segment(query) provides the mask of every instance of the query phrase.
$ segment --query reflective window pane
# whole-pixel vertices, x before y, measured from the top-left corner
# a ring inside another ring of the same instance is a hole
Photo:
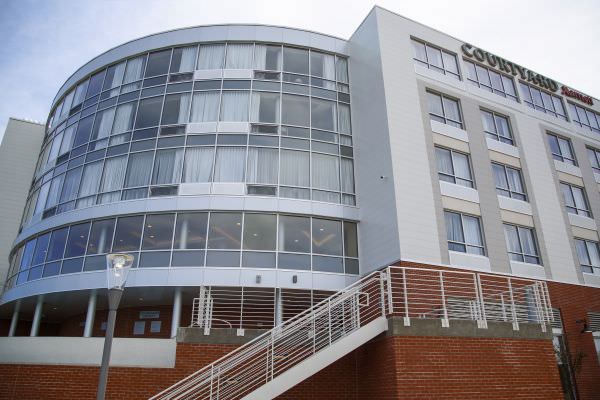
[[[285,216],[280,216],[279,221],[279,229],[278,233],[279,237],[279,251],[293,252],[310,253],[310,240],[311,236],[310,223],[310,218],[305,217]]]
[[[347,257],[358,257],[357,229],[356,223],[348,222],[344,222],[344,255]]]
[[[113,252],[134,251],[139,250],[142,230],[143,216],[133,216],[131,217],[123,217],[118,219],[113,245]]]
[[[169,66],[170,59],[171,53],[171,49],[160,51],[158,52],[150,53],[147,64],[145,75],[145,77],[148,77],[165,74],[167,73]]]
[[[292,72],[301,74],[305,74],[305,75],[309,73],[309,66],[308,51],[303,49],[294,48],[288,47],[284,47],[283,52],[283,70],[288,72]]]
[[[240,249],[241,245],[241,235],[242,215],[239,213],[211,213],[210,217],[210,221],[208,241],[208,249]]]
[[[275,250],[276,242],[276,233],[277,219],[276,215],[264,214],[246,214],[244,221],[244,236],[243,249],[248,250]]]
[[[45,259],[50,238],[50,233],[45,234],[38,237],[36,242],[35,249],[31,263],[31,265],[37,265],[43,263]]]
[[[85,253],[90,225],[89,223],[82,224],[71,226],[68,237],[65,253],[65,257],[72,257],[81,256],[85,254]]]
[[[173,230],[175,215],[173,214],[162,214],[158,215],[148,215],[145,220],[143,241],[142,244],[142,249],[145,250],[170,249],[173,235]]]
[[[335,255],[342,255],[342,251],[341,222],[329,220],[313,218],[312,221],[312,249],[313,253]]]
[[[208,213],[180,213],[177,217],[177,223],[175,231],[174,245],[174,249],[201,249],[205,248],[206,244],[207,225],[208,217]]]
[[[114,219],[109,219],[105,220],[94,221],[92,225],[90,236],[87,249],[87,254],[98,254],[109,253],[112,241],[115,221]]]
[[[138,109],[137,114],[135,125],[136,128],[141,128],[153,126],[157,126],[159,123],[161,113],[162,101],[163,100],[162,95],[158,97],[148,98],[140,101]]]
[[[46,261],[52,261],[57,260],[63,258],[63,255],[67,237],[68,232],[68,228],[64,228],[57,230],[53,231],[52,234],[48,250]]]

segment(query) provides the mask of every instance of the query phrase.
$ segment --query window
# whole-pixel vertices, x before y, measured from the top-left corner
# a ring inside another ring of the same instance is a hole
[[[186,149],[184,166],[183,171],[183,182],[189,183],[200,182],[209,182],[211,178],[214,154],[214,147],[205,148],[207,147],[193,147]]]
[[[507,144],[514,145],[514,142],[510,126],[508,117],[492,112],[484,110],[481,110],[484,129],[487,137]]]
[[[268,214],[253,214],[247,213],[244,218],[243,250],[265,250],[274,251],[276,247],[277,215]]]
[[[170,67],[170,73],[178,73],[189,72],[193,71],[195,66],[196,60],[197,46],[190,46],[188,47],[176,48],[174,49]]]
[[[594,172],[600,174],[600,150],[588,147],[587,150],[590,163]]]
[[[190,93],[186,93],[182,94],[166,95],[162,114],[162,118],[161,125],[178,124],[182,124],[187,122],[190,102]]]
[[[150,250],[171,249],[171,245],[173,234],[174,221],[175,215],[173,214],[161,214],[157,215],[147,215],[145,220],[142,246],[142,250]]]
[[[159,123],[161,112],[162,102],[163,98],[160,96],[157,97],[149,98],[141,100],[139,104],[135,125],[136,129],[154,126],[157,126]]]
[[[312,186],[315,188],[334,191],[340,191],[339,176],[339,158],[336,156],[324,155],[326,154],[312,153]]]
[[[504,228],[506,241],[510,260],[534,264],[541,264],[535,234],[532,228],[525,227],[507,224],[504,224]]]
[[[113,238],[113,234],[115,222],[114,218],[107,220],[101,220],[93,222],[87,247],[87,254],[103,254],[109,252]]]
[[[454,150],[437,147],[435,149],[439,178],[440,180],[472,188],[474,187],[468,155],[458,152]]]
[[[560,184],[564,199],[566,208],[568,213],[591,217],[591,213],[589,207],[584,188],[561,182]]]
[[[452,99],[442,95],[430,92],[427,92],[430,119],[462,129],[463,127],[462,119],[458,100]]]
[[[514,101],[518,101],[513,79],[512,77],[499,73],[492,69],[474,63],[470,61],[464,60],[466,66],[467,76],[467,81],[475,86],[476,86],[493,93],[510,99]]]
[[[485,255],[484,242],[479,218],[477,217],[450,211],[444,211],[447,234],[448,246],[449,250],[454,251],[472,254]]]
[[[570,113],[571,119],[575,124],[579,126],[587,129],[596,133],[600,133],[600,114],[588,109],[572,103],[568,102]]]
[[[283,70],[287,72],[291,72],[301,74],[308,75],[309,71],[309,64],[308,51],[303,49],[294,48],[288,47],[283,47]]]
[[[286,124],[304,126],[310,126],[310,111],[309,98],[302,96],[284,94],[282,97],[282,123]]]
[[[180,182],[183,164],[183,149],[168,149],[157,151],[154,162],[154,167],[152,177],[152,184],[155,185],[176,183]]]
[[[119,105],[116,110],[115,115],[114,124],[112,128],[112,134],[116,134],[128,131],[133,128],[133,122],[135,114],[135,110],[136,102],[132,103],[128,103]]]
[[[245,159],[246,147],[218,147],[217,150],[214,171],[214,182],[243,182],[244,180]]]
[[[492,163],[492,168],[496,186],[496,190],[499,195],[525,201],[527,200],[522,178],[521,171],[518,169],[501,164],[496,163]]]
[[[600,273],[600,257],[599,244],[598,242],[580,239],[575,239],[576,247],[580,264],[583,272],[592,273]]]
[[[281,70],[282,60],[282,52],[280,46],[257,44],[256,43],[254,51],[254,68],[261,70],[272,70],[277,71]]]
[[[220,92],[216,91],[211,91],[207,92],[195,92],[193,96],[192,106],[190,118],[190,122],[211,122],[218,121]]]
[[[250,113],[250,120],[253,122],[279,123],[280,117],[279,113],[280,111],[280,97],[278,93],[256,92],[252,92],[252,101]]]
[[[570,140],[561,137],[550,133],[547,134],[552,155],[555,160],[561,161],[572,165],[577,166],[577,163]]]
[[[135,153],[130,155],[125,178],[125,188],[145,186],[149,184],[152,168],[152,164],[154,152],[150,151],[150,152]]]
[[[457,79],[460,79],[456,55],[445,50],[442,50],[431,45],[414,39],[411,39],[414,52],[414,60],[417,65],[422,65],[426,67],[451,76]]]
[[[263,148],[255,148],[251,147],[248,149],[247,172],[246,183],[269,184],[277,184],[279,149]]]
[[[552,115],[566,121],[567,119],[565,110],[561,98],[555,95],[542,91],[523,82],[520,82],[521,93],[524,101],[530,108]]]
[[[208,45],[200,45],[199,49],[197,70],[215,69],[222,69],[223,67],[225,51],[225,46],[221,44],[212,44]]]
[[[46,259],[47,262],[57,260],[63,258],[63,255],[67,237],[68,232],[68,228],[64,228],[57,230],[53,230],[48,249],[48,253]]]
[[[145,77],[149,77],[166,74],[168,72],[171,55],[171,49],[160,51],[158,52],[150,53],[145,73]]]
[[[308,187],[310,184],[310,176],[309,172],[310,160],[309,153],[301,151],[287,150],[282,149],[281,152],[280,184],[284,185]]]
[[[337,103],[330,101],[313,98],[311,100],[311,126],[314,128],[328,130],[337,130],[337,119],[336,104]]]
[[[70,228],[67,242],[64,256],[65,258],[83,256],[85,253],[90,225],[90,223],[85,223],[83,224],[75,225]]]
[[[114,237],[113,250],[115,252],[139,251],[142,229],[142,225],[144,218],[143,216],[134,216],[130,217],[123,217],[118,219]]]
[[[174,239],[174,249],[204,249],[206,246],[206,241],[208,217],[208,213],[182,213],[177,215],[177,221]]]
[[[248,121],[249,103],[249,92],[245,91],[228,91],[222,93],[221,114],[220,121]]]
[[[208,246],[209,249],[240,249],[241,246],[242,214],[238,213],[211,213],[209,225]]]
[[[310,56],[310,74],[314,76],[320,77],[329,80],[335,80],[335,57],[332,55],[322,53],[314,51],[311,51]]]
[[[252,68],[253,48],[253,44],[233,44],[229,43],[227,46],[226,57],[226,62],[225,69],[248,69]]]
[[[141,56],[127,60],[127,63],[123,80],[123,85],[138,81],[142,78],[146,61],[146,55]]]

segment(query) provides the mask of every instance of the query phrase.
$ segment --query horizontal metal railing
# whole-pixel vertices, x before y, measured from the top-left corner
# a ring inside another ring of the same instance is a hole
[[[302,311],[307,304],[307,299],[302,300],[301,292],[293,293],[301,312],[278,323],[274,328],[156,395],[151,399],[194,399],[227,400],[240,399],[286,371],[362,327],[380,317],[402,317],[405,325],[410,325],[412,319],[440,319],[442,326],[448,327],[451,320],[476,320],[479,327],[486,328],[488,321],[512,322],[514,329],[518,329],[520,323],[540,323],[543,329],[553,320],[546,282],[525,279],[462,271],[428,269],[405,267],[389,267],[384,270],[371,273],[357,282]],[[203,309],[204,324],[212,324],[219,319],[214,311],[216,299],[213,291],[208,295],[204,294],[203,305],[197,304],[197,310]],[[233,302],[232,308],[241,309],[240,305]],[[279,302],[283,302],[283,291]]]

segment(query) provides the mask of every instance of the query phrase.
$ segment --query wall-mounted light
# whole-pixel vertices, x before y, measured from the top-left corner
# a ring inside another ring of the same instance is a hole
[[[256,275],[255,283],[256,282],[258,284],[260,284],[262,279],[261,275]]]
[[[582,324],[582,328],[580,333],[589,333],[593,332],[589,329],[588,324],[586,319],[581,319],[583,320],[576,320],[576,324]]]
[[[297,275],[293,275],[292,279],[292,283],[296,284],[298,282],[298,278]]]

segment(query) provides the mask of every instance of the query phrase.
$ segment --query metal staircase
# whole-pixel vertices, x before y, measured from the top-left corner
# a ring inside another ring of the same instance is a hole
[[[156,395],[151,399],[262,400],[274,398],[387,330],[389,317],[402,317],[405,326],[409,326],[413,318],[441,319],[441,326],[448,327],[451,319],[475,320],[480,328],[486,328],[488,320],[512,322],[514,329],[519,329],[519,323],[539,323],[544,331],[552,318],[550,302],[545,282],[478,273],[401,267],[389,267],[385,270],[374,272],[312,307],[279,325]]]

